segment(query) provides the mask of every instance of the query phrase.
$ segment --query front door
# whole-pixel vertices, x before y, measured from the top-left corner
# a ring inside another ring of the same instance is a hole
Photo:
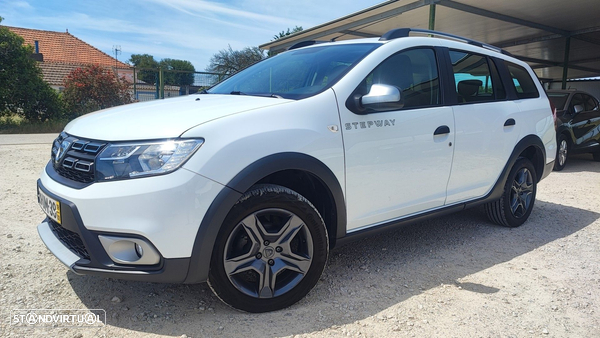
[[[569,113],[574,115],[571,121],[572,128],[575,139],[575,147],[585,147],[593,144],[588,144],[591,140],[595,146],[600,139],[600,111],[598,107],[598,102],[592,97],[586,94],[578,93],[573,96],[573,97],[569,106]],[[583,110],[575,114],[575,107],[576,105],[580,106]]]
[[[365,95],[373,84],[383,84],[395,86],[400,90],[403,106],[364,114],[355,114],[346,107],[344,98],[339,98],[339,102],[345,150],[346,168],[346,189],[349,232],[413,214],[443,206],[446,196],[446,188],[450,173],[453,153],[454,123],[452,107],[441,107],[438,69],[434,50],[429,48],[406,50],[391,56],[379,65],[358,87],[354,94]]]

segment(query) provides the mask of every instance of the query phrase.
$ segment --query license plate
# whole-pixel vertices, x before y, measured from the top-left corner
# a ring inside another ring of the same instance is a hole
[[[48,217],[60,224],[61,224],[61,215],[60,202],[55,200],[51,198],[47,195],[38,187],[38,202],[41,208],[45,213]]]

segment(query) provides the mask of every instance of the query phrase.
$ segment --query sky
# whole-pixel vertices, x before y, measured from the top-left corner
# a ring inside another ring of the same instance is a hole
[[[68,29],[69,33],[114,57],[113,46],[118,45],[122,49],[118,59],[126,62],[132,54],[151,54],[158,61],[164,57],[191,61],[197,71],[204,71],[212,55],[230,46],[235,50],[256,46],[271,41],[277,33],[299,25],[306,29],[381,3],[385,0],[329,0],[325,1],[307,0],[296,1],[286,0],[240,0],[218,1],[183,0],[99,0],[94,1],[80,0],[0,0],[0,16],[4,18],[1,25],[64,32]]]

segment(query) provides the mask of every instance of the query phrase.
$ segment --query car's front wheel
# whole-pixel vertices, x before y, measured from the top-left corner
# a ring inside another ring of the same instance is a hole
[[[328,254],[328,239],[325,224],[315,207],[306,199],[294,191],[284,187],[275,185],[257,185],[244,194],[228,214],[219,234],[212,257],[208,282],[215,294],[228,305],[247,312],[264,312],[278,310],[294,304],[305,296],[317,283],[324,269]]]
[[[523,224],[528,218],[532,211],[535,200],[537,185],[537,178],[535,170],[531,161],[525,158],[519,158],[512,168],[505,183],[502,197],[498,200],[486,204],[485,207],[488,218],[493,222],[500,225],[510,227],[517,227]]]

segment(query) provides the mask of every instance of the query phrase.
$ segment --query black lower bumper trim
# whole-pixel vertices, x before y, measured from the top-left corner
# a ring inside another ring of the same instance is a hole
[[[134,270],[128,271],[103,269],[81,266],[76,264],[71,268],[78,274],[93,275],[111,278],[138,281],[162,283],[183,283],[187,275],[190,259],[188,258],[173,258],[171,259],[163,259],[163,264],[161,270],[151,271],[144,271]]]

